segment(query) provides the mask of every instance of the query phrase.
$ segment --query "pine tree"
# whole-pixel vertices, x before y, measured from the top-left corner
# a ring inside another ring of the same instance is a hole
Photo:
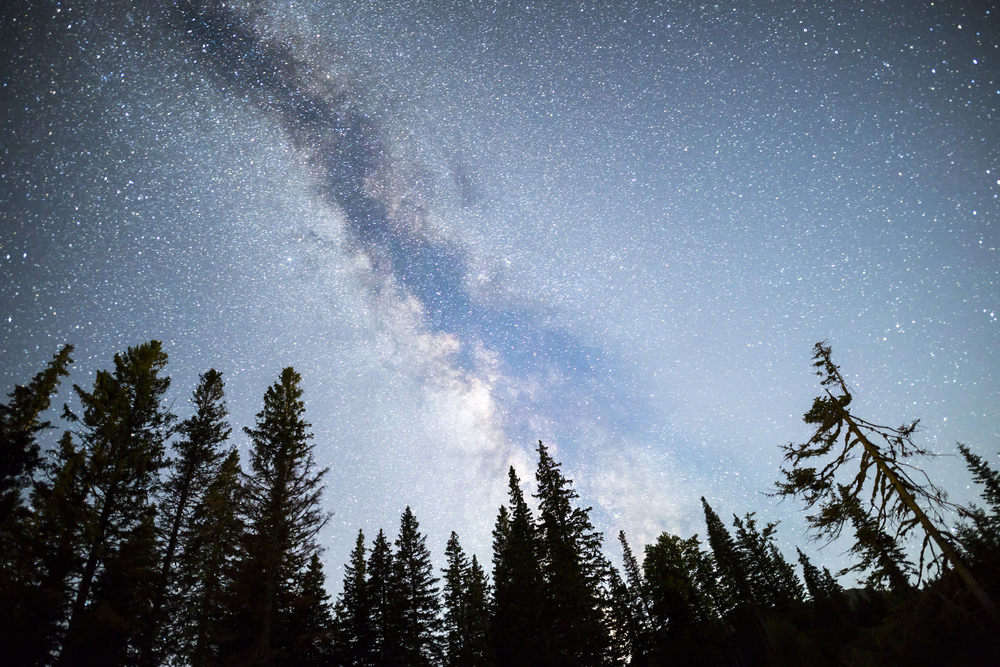
[[[868,537],[876,541],[869,544],[856,543],[854,550],[876,560],[885,558],[887,545],[878,543],[884,539],[901,540],[919,527],[923,537],[917,574],[923,575],[926,550],[939,555],[929,561],[943,568],[945,560],[962,579],[995,624],[1000,627],[1000,610],[969,570],[952,544],[935,524],[943,523],[942,511],[946,506],[944,492],[925,479],[919,484],[911,473],[923,474],[908,461],[931,453],[912,442],[920,420],[894,428],[881,426],[856,416],[848,409],[853,397],[838,366],[832,362],[832,348],[823,341],[814,346],[813,365],[826,393],[815,398],[811,408],[802,418],[816,430],[807,442],[783,446],[785,466],[781,469],[785,479],[776,484],[775,496],[801,496],[808,510],[819,510],[806,517],[817,539],[837,539],[846,525],[854,525],[856,538]],[[873,508],[868,512],[859,504],[862,497],[870,499]],[[846,485],[837,479],[846,473]],[[858,511],[868,514],[867,518],[859,517]],[[878,447],[874,441],[885,443]]]
[[[544,619],[542,615],[542,582],[535,524],[523,495],[516,473],[512,466],[508,473],[510,511],[505,505],[500,508],[493,536],[493,572],[494,594],[490,641],[498,665],[522,665],[526,667],[544,664],[545,656],[542,636]]]
[[[399,641],[400,624],[395,586],[394,567],[391,548],[384,532],[380,529],[373,543],[367,569],[366,591],[370,612],[372,638],[370,652],[370,664],[374,667],[391,667],[395,666],[393,652]]]
[[[640,567],[627,541],[624,531],[620,531],[619,538],[623,554],[623,567],[626,580],[617,582],[615,595],[622,625],[616,636],[623,635],[626,639],[625,645],[629,658],[628,663],[632,665],[645,665],[651,643],[650,614],[646,586]]]
[[[735,545],[741,554],[745,567],[749,585],[755,599],[765,608],[774,611],[786,611],[793,605],[803,600],[803,590],[793,568],[779,551],[774,541],[774,535],[777,523],[767,523],[762,530],[758,528],[753,513],[748,513],[743,520],[734,515],[734,525],[736,529]]]
[[[326,471],[317,469],[313,455],[312,435],[304,418],[305,406],[302,400],[301,377],[290,367],[283,370],[278,381],[266,391],[263,411],[257,415],[255,428],[243,429],[251,441],[250,465],[252,473],[246,480],[243,508],[248,528],[247,543],[249,547],[239,569],[238,584],[248,605],[233,647],[240,659],[249,664],[266,664],[282,654],[294,640],[294,631],[286,625],[295,596],[295,584],[303,574],[313,554],[317,552],[316,535],[329,518],[320,506],[321,480]]]
[[[442,626],[444,637],[444,665],[451,667],[480,667],[486,664],[488,652],[487,643],[487,630],[489,622],[487,603],[487,584],[484,573],[475,556],[469,561],[460,544],[457,534],[452,532],[446,547],[446,561],[448,566],[443,570],[444,578],[443,599],[444,613]]]
[[[305,573],[301,578],[290,610],[288,624],[291,636],[288,646],[286,660],[288,664],[300,667],[325,667],[332,656],[333,622],[322,564],[318,553],[314,552]]]
[[[32,512],[29,517],[24,551],[32,566],[33,578],[21,580],[29,586],[26,597],[20,598],[23,623],[19,637],[11,644],[20,648],[20,653],[12,653],[12,664],[34,665],[50,664],[62,641],[73,593],[73,575],[82,569],[82,553],[85,547],[84,531],[89,485],[85,476],[86,456],[75,446],[71,433],[66,431],[60,439],[57,448],[42,466],[43,474],[35,483],[31,495]]]
[[[632,595],[617,569],[613,566],[609,566],[609,597],[607,607],[606,623],[609,629],[609,644],[605,657],[604,664],[609,666],[632,665],[645,665],[646,655],[636,656],[636,639],[633,603]]]
[[[972,563],[979,566],[991,566],[995,572],[1000,564],[1000,472],[993,470],[983,458],[975,454],[965,445],[960,443],[957,447],[965,460],[967,469],[972,473],[974,483],[981,487],[981,496],[985,504],[985,508],[972,505],[960,509],[965,521],[957,528],[956,533],[965,552]]]
[[[370,664],[371,654],[374,641],[371,612],[371,604],[368,588],[365,540],[363,531],[359,530],[356,544],[344,571],[343,590],[335,605],[335,649],[338,663],[344,667],[362,667]]]
[[[539,464],[536,472],[539,506],[537,530],[544,595],[544,630],[546,634],[546,651],[548,663],[554,666],[578,666],[601,665],[609,644],[608,632],[604,622],[607,602],[605,588],[609,566],[601,554],[601,534],[595,531],[589,519],[590,508],[582,509],[572,505],[578,496],[560,470],[561,465],[552,459],[546,447],[539,441]]]
[[[450,667],[465,666],[469,664],[469,652],[467,642],[469,638],[468,617],[468,581],[470,564],[459,542],[458,535],[453,531],[446,546],[445,554],[447,566],[444,570],[443,605],[444,609],[443,626],[445,649],[445,666]]]
[[[827,568],[820,571],[808,558],[802,551],[797,549],[799,561],[803,569],[803,577],[805,584],[813,603],[817,619],[825,626],[830,626],[841,622],[850,612],[849,601],[843,589]]]
[[[473,555],[468,574],[466,611],[468,636],[466,642],[468,647],[469,665],[476,667],[485,667],[492,664],[489,634],[490,617],[489,610],[489,586],[486,575],[476,556]]]
[[[720,591],[715,586],[716,572],[710,555],[702,550],[697,536],[685,539],[663,532],[654,543],[646,545],[643,566],[643,570],[649,604],[650,627],[655,641],[675,641],[680,637],[695,636],[692,629],[701,624],[711,624],[717,620],[716,606]]]
[[[723,593],[720,611],[737,629],[746,632],[748,637],[744,651],[763,654],[769,660],[773,660],[772,650],[773,642],[764,614],[764,610],[753,589],[745,557],[718,516],[702,496],[709,544],[712,550]]]
[[[702,500],[707,530],[707,539],[713,554],[716,569],[719,575],[722,591],[725,597],[721,602],[720,612],[724,614],[741,601],[747,601],[753,597],[745,564],[735,542],[717,513],[713,510],[703,496]]]
[[[219,465],[224,455],[221,448],[232,432],[226,421],[227,412],[222,374],[213,369],[202,374],[192,399],[196,414],[182,422],[178,430],[184,437],[174,446],[179,458],[172,463],[169,476],[164,485],[163,499],[160,505],[163,518],[161,527],[165,548],[155,589],[150,623],[146,629],[141,650],[140,664],[149,667],[158,661],[153,653],[161,621],[161,613],[169,589],[177,589],[173,582],[178,578],[173,570],[176,562],[184,570],[189,566],[187,554],[178,551],[182,530],[188,528],[192,513],[219,472]]]
[[[858,557],[858,561],[853,565],[842,570],[841,575],[854,571],[867,572],[866,585],[877,590],[889,590],[901,596],[908,596],[915,592],[909,578],[916,573],[916,569],[905,553],[898,540],[883,529],[876,520],[867,513],[845,485],[839,487],[840,498],[839,502],[854,528],[856,539],[848,552]]]
[[[170,624],[172,641],[176,642],[179,656],[195,667],[220,664],[223,648],[232,645],[236,628],[233,610],[247,600],[238,600],[237,569],[239,562],[249,560],[241,549],[246,529],[241,510],[243,499],[242,475],[238,452],[233,449],[223,461],[216,476],[195,508],[189,524],[182,536],[182,550],[185,554],[186,567],[178,572],[181,577],[179,588],[186,593],[179,602],[174,618]]]
[[[7,647],[5,659],[12,665],[34,664],[47,649],[54,629],[52,620],[44,618],[59,611],[46,604],[46,596],[40,595],[43,585],[35,552],[31,547],[52,536],[32,531],[39,526],[23,506],[23,498],[42,463],[37,435],[53,426],[39,418],[49,407],[62,377],[67,376],[73,346],[66,345],[27,386],[18,386],[9,395],[9,402],[0,406],[0,602],[0,645]]]
[[[140,548],[155,549],[155,541],[144,539],[152,516],[151,495],[163,465],[166,442],[172,433],[175,417],[163,404],[163,396],[171,383],[169,377],[160,377],[168,359],[159,341],[151,341],[114,357],[115,372],[98,371],[91,393],[73,385],[84,410],[81,418],[65,408],[64,417],[81,426],[76,433],[85,457],[84,479],[87,486],[86,504],[83,515],[85,542],[83,567],[75,593],[59,663],[63,667],[87,661],[86,640],[103,621],[114,622],[114,616],[106,610],[117,601],[93,599],[95,576],[100,572],[106,583],[120,576],[110,568],[143,563],[154,566],[156,555],[135,553]],[[144,622],[148,622],[150,601],[129,600],[128,608],[111,609],[120,617],[141,612]],[[131,646],[138,641],[139,636],[131,635],[125,640]],[[140,632],[141,622],[131,625],[131,631]]]
[[[8,537],[13,521],[19,514],[23,493],[29,486],[36,470],[41,463],[40,448],[36,438],[38,434],[52,427],[50,422],[40,420],[41,414],[48,410],[61,378],[69,375],[67,368],[74,361],[69,357],[74,347],[67,344],[28,385],[16,387],[8,396],[10,400],[5,404],[0,404],[0,538],[0,542],[4,547],[12,546],[13,536]],[[7,553],[0,553],[6,559]]]
[[[408,506],[402,514],[399,535],[395,543],[396,550],[393,556],[394,593],[397,602],[399,627],[395,656],[397,665],[401,667],[423,667],[438,664],[442,653],[439,616],[440,606],[436,584],[440,579],[434,577],[430,553],[426,546],[426,538],[419,531],[419,524]]]

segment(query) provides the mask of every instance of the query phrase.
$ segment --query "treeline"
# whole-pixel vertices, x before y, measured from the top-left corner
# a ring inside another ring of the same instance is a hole
[[[454,532],[447,543],[444,569],[436,573],[418,521],[407,507],[394,540],[381,529],[369,542],[360,530],[335,602],[327,591],[316,537],[328,518],[319,499],[324,473],[316,464],[298,374],[288,367],[267,391],[253,428],[243,428],[251,447],[245,463],[231,444],[222,375],[211,369],[201,376],[183,421],[167,405],[166,355],[156,340],[115,356],[113,370],[97,372],[92,388],[73,387],[80,409],[61,412],[66,428],[54,449],[42,454],[37,437],[53,425],[41,421],[72,361],[68,345],[27,385],[17,387],[0,407],[0,635],[4,664],[15,666],[226,665],[518,667],[836,665],[1000,664],[998,629],[982,601],[1000,590],[1000,475],[964,446],[959,449],[982,492],[984,507],[959,508],[964,522],[947,540],[957,559],[946,562],[938,552],[916,566],[907,559],[902,540],[915,524],[876,475],[876,493],[867,497],[867,465],[896,463],[897,442],[861,457],[862,470],[850,485],[836,485],[828,468],[804,466],[841,438],[840,424],[850,425],[844,452],[864,441],[865,422],[847,412],[850,395],[817,400],[805,421],[817,424],[817,435],[803,446],[787,446],[785,478],[777,493],[803,496],[820,519],[854,537],[855,569],[867,574],[865,589],[844,590],[831,572],[797,552],[802,577],[776,546],[775,526],[747,513],[727,525],[705,500],[706,541],[663,533],[637,558],[621,532],[622,568],[611,565],[589,513],[545,445],[538,442],[534,502],[526,500],[522,482],[511,467],[507,503],[498,510],[489,567],[466,554]],[[903,476],[895,488],[918,498],[923,491]],[[913,429],[892,432],[908,442]],[[952,561],[968,569],[960,579]]]

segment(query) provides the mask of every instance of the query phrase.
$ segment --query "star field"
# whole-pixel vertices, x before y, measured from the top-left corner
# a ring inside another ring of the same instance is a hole
[[[301,371],[320,464],[331,466],[323,501],[336,515],[322,537],[331,576],[345,560],[358,528],[392,530],[404,505],[412,507],[438,556],[451,530],[483,561],[510,464],[530,479],[536,440],[551,444],[607,537],[624,529],[636,548],[666,529],[685,536],[704,530],[698,498],[704,494],[722,516],[749,511],[783,522],[778,536],[789,546],[806,543],[798,508],[763,496],[778,475],[779,445],[807,434],[800,418],[818,389],[807,361],[813,344],[826,338],[854,388],[858,414],[890,426],[920,417],[922,442],[947,455],[959,440],[995,461],[1000,439],[1000,269],[999,26],[988,5],[852,3],[507,2],[177,2],[16,2],[0,22],[0,371],[6,387],[28,380],[64,342],[77,346],[72,381],[82,385],[118,351],[156,337],[166,342],[177,410],[183,416],[198,374],[213,366],[224,373],[234,432],[253,421],[265,389],[287,364]],[[969,500],[966,475],[956,459],[942,456],[927,467],[957,501]]]

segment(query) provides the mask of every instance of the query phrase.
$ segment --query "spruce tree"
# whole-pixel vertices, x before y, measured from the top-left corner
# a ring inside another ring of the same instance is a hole
[[[812,407],[802,418],[816,429],[807,442],[784,446],[783,480],[776,484],[775,495],[802,497],[808,510],[818,510],[806,517],[817,538],[838,538],[846,525],[853,525],[856,539],[869,538],[867,545],[856,541],[853,550],[881,568],[888,567],[889,540],[896,544],[918,528],[923,537],[917,574],[922,575],[925,563],[942,568],[946,561],[962,579],[996,626],[1000,627],[1000,610],[966,565],[951,542],[938,527],[944,521],[942,512],[947,506],[944,493],[910,462],[915,457],[927,456],[931,453],[913,442],[920,420],[892,428],[878,425],[855,415],[849,409],[853,396],[838,366],[833,363],[831,346],[824,341],[814,345],[813,364],[825,394],[814,398]],[[868,511],[860,505],[862,497],[868,499],[872,507]],[[897,576],[894,588],[903,588],[901,579]],[[927,549],[937,556],[925,561]]]
[[[242,549],[246,528],[241,510],[243,498],[242,474],[238,452],[233,449],[223,461],[216,476],[195,508],[189,525],[182,535],[186,567],[178,572],[181,578],[179,587],[184,593],[170,625],[171,641],[176,643],[178,656],[196,667],[219,664],[224,647],[232,645],[237,626],[234,611],[248,600],[238,598],[238,564],[247,560],[246,554]]]
[[[712,550],[723,593],[718,600],[722,601],[719,611],[738,631],[746,633],[747,637],[741,650],[751,654],[760,654],[762,659],[773,660],[772,649],[773,641],[765,618],[763,606],[756,596],[752,586],[745,557],[717,514],[702,496],[709,545]]]
[[[960,509],[965,521],[956,529],[956,534],[971,563],[996,571],[1000,570],[1000,510],[1000,473],[992,469],[982,457],[973,453],[966,445],[959,443],[958,447],[975,484],[980,487],[980,494],[985,504],[985,508],[972,505]]]
[[[89,510],[86,503],[90,488],[86,475],[86,456],[76,445],[71,433],[66,431],[60,439],[57,447],[42,466],[43,474],[35,483],[31,495],[31,511],[24,548],[34,575],[19,582],[28,586],[26,597],[19,598],[15,610],[23,622],[20,626],[22,630],[12,645],[18,647],[11,655],[12,665],[50,664],[62,641],[72,599],[74,575],[82,569],[82,556],[85,546],[85,518]]]
[[[333,656],[333,632],[334,626],[323,567],[318,553],[314,552],[305,572],[299,581],[288,618],[290,638],[285,658],[287,664],[299,667],[326,667]]]
[[[850,611],[849,601],[843,589],[827,568],[820,571],[808,558],[802,551],[797,549],[799,561],[803,569],[803,577],[806,587],[813,602],[815,614],[820,623],[827,626],[843,623]]]
[[[390,544],[381,528],[373,542],[368,564],[366,586],[366,593],[370,611],[371,627],[370,664],[374,667],[393,667],[395,663],[393,652],[399,641],[400,624],[398,598],[396,594],[393,559]]]
[[[647,588],[639,565],[627,541],[624,531],[620,531],[619,538],[623,554],[623,567],[625,574],[625,580],[621,581],[616,593],[616,597],[624,625],[621,629],[627,637],[627,647],[629,655],[629,664],[645,665],[650,645],[650,614],[647,596]]]
[[[67,376],[73,348],[67,344],[27,386],[18,386],[8,395],[10,400],[5,404],[0,404],[0,602],[0,645],[7,647],[6,658],[13,665],[34,664],[47,649],[54,621],[46,618],[59,612],[48,603],[47,595],[42,593],[43,581],[34,547],[52,539],[52,535],[32,529],[41,527],[23,505],[23,498],[42,464],[37,436],[52,426],[39,418],[49,407],[62,377]]]
[[[601,534],[594,530],[589,517],[590,508],[573,507],[578,497],[570,481],[561,474],[561,464],[553,460],[544,444],[539,440],[539,462],[536,474],[539,515],[537,524],[539,551],[544,595],[543,630],[546,634],[546,659],[551,666],[583,667],[602,664],[610,641],[604,619],[606,614],[607,596],[604,588],[608,575],[608,565],[601,554]]]
[[[710,555],[702,549],[697,536],[685,539],[663,532],[652,544],[646,545],[643,563],[643,571],[649,604],[651,643],[657,647],[650,650],[661,656],[677,651],[677,644],[689,644],[700,639],[698,626],[713,626],[717,620],[716,604],[720,594],[715,582],[716,572]]]
[[[724,614],[741,601],[749,601],[752,597],[748,574],[742,555],[718,514],[713,510],[704,497],[701,498],[705,517],[708,543],[712,551],[722,590],[725,596],[721,603],[720,611]]]
[[[493,612],[490,633],[490,641],[498,665],[543,665],[545,660],[543,636],[542,578],[539,559],[539,546],[533,518],[524,498],[516,472],[512,466],[508,472],[509,511],[505,505],[500,508],[493,536]]]
[[[439,616],[440,604],[436,585],[439,579],[434,577],[430,553],[426,545],[426,537],[419,532],[419,524],[408,506],[402,514],[399,534],[395,543],[396,548],[393,558],[394,595],[396,599],[398,630],[394,655],[396,664],[400,667],[427,667],[438,664],[442,653]]]
[[[489,585],[485,572],[479,563],[477,557],[473,555],[468,574],[466,607],[468,636],[466,641],[469,659],[468,665],[475,667],[486,667],[492,664],[492,653],[490,649],[489,631],[490,621],[489,598]]]
[[[227,412],[222,374],[212,369],[201,375],[192,399],[196,413],[182,422],[178,430],[183,438],[173,446],[179,458],[172,462],[162,494],[160,531],[164,552],[155,588],[151,618],[144,635],[139,664],[149,667],[159,662],[154,652],[164,606],[169,590],[178,591],[176,565],[182,570],[190,568],[189,555],[179,550],[183,531],[189,530],[193,511],[217,476],[224,453],[222,447],[232,431],[226,420]],[[171,615],[177,612],[176,604],[166,610]]]
[[[372,611],[367,579],[368,573],[364,532],[359,530],[355,548],[351,551],[350,560],[344,570],[343,590],[337,600],[335,607],[335,649],[337,662],[344,667],[362,667],[369,664],[374,641]]]
[[[859,558],[855,564],[842,570],[841,575],[854,571],[868,573],[864,584],[876,590],[888,590],[903,597],[908,597],[914,593],[914,587],[909,580],[911,576],[917,574],[917,569],[907,557],[898,539],[884,530],[876,519],[868,514],[846,486],[840,485],[840,503],[854,528],[855,540],[848,552]]]
[[[39,372],[28,385],[18,386],[8,395],[10,401],[0,405],[0,539],[0,544],[5,548],[14,545],[8,537],[13,521],[19,514],[23,494],[32,481],[36,470],[41,463],[40,447],[37,441],[38,434],[52,427],[50,422],[41,420],[40,416],[48,409],[62,377],[69,376],[67,368],[74,361],[69,357],[74,347],[67,344],[56,354],[43,371]],[[6,559],[7,555],[5,550],[0,555]]]
[[[109,591],[119,576],[145,576],[149,573],[115,573],[114,567],[132,567],[142,563],[155,568],[155,554],[137,554],[138,549],[154,550],[156,541],[146,538],[152,519],[151,496],[163,465],[166,442],[172,433],[175,416],[163,405],[163,397],[170,384],[170,378],[160,376],[168,361],[159,341],[151,341],[114,357],[115,372],[99,371],[90,392],[73,385],[83,408],[82,417],[65,408],[64,416],[79,427],[76,433],[83,451],[87,493],[81,518],[84,524],[83,568],[77,583],[59,664],[63,667],[86,662],[88,637],[101,629],[103,623],[115,623],[115,617],[141,615],[129,628],[130,635],[121,640],[134,647],[138,642],[142,622],[148,622],[151,600],[128,600],[127,609],[121,599],[100,600],[93,597],[95,577],[100,572]],[[152,593],[152,587],[137,588],[133,593]]]
[[[777,523],[767,523],[762,530],[758,528],[753,513],[748,513],[743,520],[734,515],[734,526],[736,530],[735,543],[742,556],[750,588],[755,599],[765,608],[774,611],[786,611],[803,600],[803,590],[793,568],[779,551],[773,539]]]
[[[312,435],[306,422],[300,375],[290,367],[283,370],[278,381],[267,390],[262,411],[256,416],[256,427],[243,429],[251,441],[250,474],[245,481],[243,509],[247,524],[246,550],[237,581],[247,605],[233,648],[239,660],[251,664],[266,664],[282,656],[295,640],[294,630],[288,627],[288,619],[296,594],[296,587],[318,547],[316,536],[329,517],[320,506],[321,480],[326,471],[317,469],[313,455]]]
[[[452,532],[445,551],[447,566],[444,570],[443,604],[444,664],[449,667],[480,667],[486,664],[488,653],[487,636],[489,620],[487,604],[487,584],[484,573],[475,556],[469,561],[460,544],[457,534]]]
[[[446,546],[445,555],[447,566],[444,570],[443,603],[444,611],[442,627],[444,638],[445,657],[444,664],[448,667],[467,666],[469,662],[468,594],[469,562],[460,544],[457,533],[452,532]]]

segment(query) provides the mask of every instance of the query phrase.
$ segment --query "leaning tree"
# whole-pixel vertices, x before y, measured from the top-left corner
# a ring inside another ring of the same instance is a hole
[[[857,540],[863,540],[866,534],[904,539],[918,527],[924,531],[919,560],[921,573],[929,548],[933,563],[943,556],[962,578],[996,624],[1000,626],[1000,611],[972,575],[948,539],[934,523],[943,523],[942,512],[948,505],[944,492],[933,484],[925,473],[912,463],[913,459],[930,455],[929,451],[916,445],[912,438],[920,420],[895,428],[878,425],[855,415],[848,409],[853,397],[837,365],[832,362],[830,345],[821,341],[814,346],[813,363],[825,392],[814,399],[812,407],[804,416],[804,421],[816,428],[813,434],[805,443],[784,445],[783,481],[777,482],[774,496],[802,497],[808,510],[816,510],[806,518],[817,539],[837,540],[846,525],[858,526],[857,513],[863,498],[867,497],[870,508],[865,531],[857,531]],[[852,551],[859,553],[878,548],[882,540],[864,544],[856,543]]]

